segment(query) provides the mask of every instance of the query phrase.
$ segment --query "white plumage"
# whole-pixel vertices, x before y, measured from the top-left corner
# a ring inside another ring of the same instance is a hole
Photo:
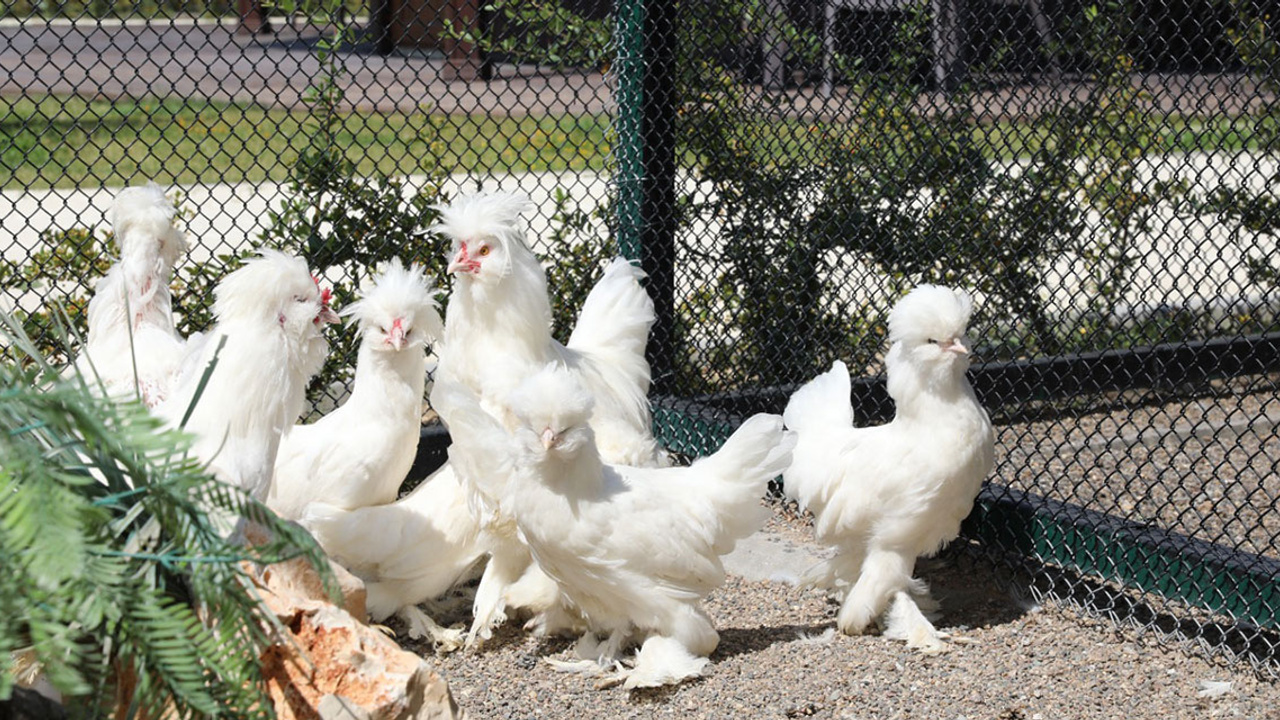
[[[343,311],[357,321],[361,337],[352,392],[343,405],[311,425],[296,426],[282,439],[275,465],[275,475],[268,500],[268,505],[285,519],[298,519],[310,502],[322,502],[342,510],[394,502],[416,455],[421,428],[427,345],[438,340],[444,330],[431,285],[417,265],[406,268],[396,259],[381,267],[364,288],[361,299]],[[381,530],[370,526],[365,533],[376,534]],[[341,548],[324,546],[333,555]]]
[[[192,448],[219,480],[239,487],[265,502],[281,435],[295,423],[304,406],[307,382],[323,365],[328,347],[322,332],[323,324],[339,320],[328,306],[328,290],[322,292],[301,259],[273,250],[266,250],[221,281],[215,292],[215,326],[205,335],[193,338],[169,398],[156,411],[176,426],[191,409],[184,428],[197,436]],[[218,360],[202,390],[199,385],[216,353]]]
[[[449,271],[457,276],[446,321],[441,371],[478,392],[486,406],[501,413],[494,403],[551,361],[570,367],[598,403],[591,423],[612,460],[635,465],[653,465],[666,461],[652,435],[650,409],[647,397],[651,374],[643,353],[654,318],[653,302],[640,284],[643,273],[622,257],[612,261],[587,297],[567,346],[551,337],[551,309],[544,270],[526,244],[519,216],[533,207],[523,195],[496,193],[463,197],[441,211],[441,220],[436,229],[454,242]]]
[[[163,400],[183,356],[185,342],[174,327],[169,286],[174,266],[186,246],[184,236],[174,225],[177,210],[157,185],[126,188],[117,195],[108,216],[121,257],[98,282],[88,308],[88,335],[84,351],[76,364],[86,378],[99,377],[109,393],[139,398],[150,407]]]
[[[345,510],[319,502],[310,503],[300,521],[335,559],[366,582],[368,614],[377,622],[396,614],[406,621],[411,637],[429,636],[441,652],[458,648],[465,633],[441,627],[416,605],[438,598],[455,585],[467,579],[486,553],[477,541],[478,525],[467,508],[467,493],[448,464],[421,483],[408,496],[389,504]]]
[[[450,447],[450,459],[465,475],[477,478],[509,508],[538,565],[557,582],[565,598],[585,619],[592,634],[578,643],[579,654],[602,667],[615,667],[628,645],[641,644],[633,669],[623,674],[629,687],[674,683],[700,671],[719,639],[700,601],[725,579],[721,556],[731,551],[737,540],[757,530],[769,513],[760,501],[769,481],[789,465],[794,441],[783,429],[780,416],[758,415],[746,421],[718,452],[687,467],[643,468],[606,464],[599,453],[590,423],[592,396],[568,370],[552,364],[523,383],[509,399],[514,431],[509,433],[481,408],[477,398],[461,385],[438,383],[432,397],[456,438],[467,438]]]
[[[635,465],[661,465],[666,459],[651,433],[651,416],[647,395],[651,375],[643,353],[654,317],[653,303],[639,283],[642,273],[621,257],[612,262],[589,295],[567,347],[550,337],[551,311],[544,270],[525,243],[520,217],[532,206],[523,195],[495,193],[464,197],[442,209],[438,230],[454,241],[449,271],[457,276],[446,318],[438,380],[459,382],[478,395],[484,408],[507,426],[512,421],[504,400],[516,386],[551,362],[568,368],[585,386],[597,405],[591,423],[603,454],[611,461]],[[480,521],[491,557],[476,595],[475,614],[469,644],[490,636],[492,627],[503,621],[508,592],[523,575],[526,585],[546,587],[530,564],[529,552],[516,534],[514,518],[499,496],[485,491],[480,480],[460,471],[462,482],[472,492],[471,505]],[[475,442],[469,437],[454,437],[455,444]]]
[[[923,584],[911,579],[916,557],[934,553],[956,536],[994,462],[994,433],[985,410],[980,406],[965,375],[970,360],[965,332],[973,306],[968,294],[939,286],[921,285],[897,303],[888,319],[890,348],[886,358],[888,390],[897,407],[891,423],[871,428],[853,428],[848,369],[841,362],[794,393],[784,413],[785,423],[800,436],[792,464],[783,477],[786,493],[814,514],[816,539],[836,549],[836,555],[812,570],[806,580],[811,584],[835,588],[845,596],[836,623],[845,634],[861,634],[893,605],[887,634],[928,650],[942,649],[941,637],[925,618],[917,601],[930,602]]]

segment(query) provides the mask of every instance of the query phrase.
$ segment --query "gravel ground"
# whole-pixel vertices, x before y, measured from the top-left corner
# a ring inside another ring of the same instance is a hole
[[[945,614],[938,626],[969,639],[945,655],[927,656],[908,651],[903,644],[876,636],[846,637],[833,633],[836,606],[817,591],[802,591],[782,582],[746,580],[732,575],[705,603],[722,636],[706,676],[676,687],[629,692],[620,688],[598,690],[590,678],[556,672],[540,658],[571,659],[570,640],[532,638],[511,624],[500,629],[492,643],[478,653],[460,653],[436,659],[459,703],[477,718],[889,718],[1033,720],[1063,718],[1176,718],[1229,717],[1267,719],[1280,718],[1280,687],[1264,682],[1246,668],[1229,669],[1197,656],[1127,637],[1126,633],[1062,607],[1034,607],[997,590],[994,573],[963,555],[922,562],[919,573],[929,580]],[[808,542],[807,521],[779,505],[765,532],[779,542]],[[1229,690],[1217,697],[1201,696],[1202,681],[1230,682]],[[430,658],[431,648],[409,641],[407,647]]]
[[[939,627],[968,639],[942,656],[924,656],[882,637],[844,637],[833,633],[837,606],[818,591],[801,591],[783,582],[733,576],[705,602],[722,636],[705,677],[671,688],[629,692],[620,688],[597,690],[592,679],[556,672],[542,658],[572,659],[570,639],[535,640],[509,622],[482,651],[435,658],[460,704],[476,718],[896,718],[1026,720],[1068,718],[1250,718],[1280,720],[1280,684],[1260,678],[1244,663],[1230,667],[1174,647],[1163,646],[1066,606],[1036,606],[1001,590],[994,570],[964,554],[948,553],[942,560],[922,561],[917,574],[929,580],[944,609]],[[1275,558],[1280,556],[1280,477],[1274,469],[1280,460],[1280,405],[1273,380],[1215,397],[1000,428],[993,481]],[[773,502],[774,513],[763,532],[772,540],[814,552],[810,519],[786,503]],[[405,647],[431,658],[431,648],[408,640]],[[466,623],[466,614],[443,620]]]

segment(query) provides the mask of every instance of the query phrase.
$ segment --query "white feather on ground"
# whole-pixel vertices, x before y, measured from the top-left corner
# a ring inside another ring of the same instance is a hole
[[[955,537],[994,461],[994,433],[965,376],[970,361],[965,333],[972,305],[966,293],[923,284],[900,301],[890,314],[890,349],[886,359],[889,393],[897,405],[892,422],[872,428],[853,428],[848,371],[842,362],[795,392],[783,415],[788,427],[800,436],[792,465],[783,476],[786,493],[815,515],[815,533],[819,542],[836,548],[836,554],[807,573],[806,583],[835,589],[844,599],[836,622],[843,633],[861,634],[888,610],[891,602],[908,603],[887,616],[890,635],[907,639],[911,646],[930,651],[940,650],[942,637],[924,616],[920,604],[930,605],[924,585],[911,579],[918,556],[932,554]]]
[[[352,393],[342,406],[312,424],[296,426],[282,439],[275,465],[275,475],[267,503],[285,519],[298,519],[311,502],[321,502],[344,510],[394,502],[415,458],[421,431],[427,345],[438,340],[444,330],[431,285],[417,265],[406,268],[396,259],[381,267],[363,288],[361,299],[343,311],[357,321],[361,336]],[[380,532],[374,526],[367,533]]]
[[[183,358],[185,342],[174,327],[170,283],[175,263],[186,248],[184,234],[175,227],[177,209],[157,185],[126,188],[117,195],[108,214],[120,258],[97,283],[87,309],[88,333],[85,347],[76,364],[82,375],[91,381],[98,377],[111,395],[139,398],[151,408],[164,399]]]
[[[592,423],[608,460],[639,465],[663,465],[667,460],[652,436],[648,392],[650,377],[644,349],[654,317],[653,303],[640,285],[641,272],[622,258],[612,262],[586,299],[579,321],[567,345],[561,345],[550,335],[551,309],[543,267],[525,243],[521,215],[532,207],[523,195],[496,193],[463,197],[441,210],[440,231],[453,242],[449,271],[457,276],[448,309],[437,380],[459,382],[481,397],[483,408],[507,426],[512,420],[504,399],[523,381],[552,361],[570,369],[587,387],[598,404]],[[520,597],[544,597],[543,593],[522,594],[511,589],[521,579],[545,587],[530,565],[531,555],[518,536],[511,510],[501,500],[503,494],[484,491],[483,480],[458,471],[471,493],[471,507],[479,519],[490,558],[475,597],[474,618],[468,644],[473,646],[491,636],[492,628],[505,620],[507,602]],[[454,434],[453,443],[472,443],[474,439]],[[547,611],[547,607],[531,607],[535,613]],[[447,423],[447,413],[436,408]]]
[[[1233,688],[1233,683],[1229,681],[1198,680],[1197,685],[1198,690],[1197,696],[1203,698],[1213,698],[1225,696],[1231,692]]]
[[[450,460],[470,476],[492,480],[487,492],[502,496],[539,566],[557,582],[565,598],[585,619],[592,634],[605,637],[601,644],[591,637],[578,644],[579,653],[601,670],[618,669],[627,646],[641,645],[632,669],[617,676],[631,686],[673,683],[699,672],[720,639],[700,601],[726,577],[720,557],[731,551],[738,540],[759,528],[769,513],[760,502],[769,481],[789,465],[793,440],[783,430],[779,416],[757,415],[742,425],[717,453],[685,467],[639,468],[603,463],[590,426],[591,396],[574,376],[554,363],[522,384],[509,400],[516,430],[510,434],[480,407],[478,397],[459,384],[438,382],[431,400],[449,419],[451,433],[473,439],[450,447]]]

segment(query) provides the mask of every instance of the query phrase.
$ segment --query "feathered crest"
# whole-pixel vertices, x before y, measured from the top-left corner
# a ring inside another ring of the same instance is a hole
[[[158,252],[168,266],[172,266],[186,246],[184,235],[173,225],[178,210],[155,182],[146,185],[126,188],[118,193],[107,215],[122,257],[128,257],[146,250],[135,246],[136,241],[159,242]]]
[[[394,258],[378,265],[374,273],[361,284],[361,298],[342,310],[341,316],[354,316],[359,321],[372,305],[393,308],[415,308],[423,306],[437,307],[434,283],[425,276],[421,266],[413,264],[406,268],[399,259]]]
[[[440,213],[440,221],[430,229],[442,234],[455,241],[478,237],[492,237],[500,243],[508,253],[516,246],[529,250],[525,240],[525,230],[520,217],[534,208],[532,201],[524,193],[501,192],[475,194],[456,198],[451,204],[436,206]]]
[[[972,312],[972,299],[967,292],[936,285],[925,284],[916,287],[894,306],[889,317],[889,342],[894,343],[906,338],[927,339],[955,338],[964,334]]]
[[[239,269],[231,273],[219,283],[215,291],[215,314],[219,320],[252,318],[271,319],[283,306],[285,301],[293,297],[318,291],[318,286],[303,259],[272,249],[260,249],[258,257],[249,260]]]
[[[524,381],[511,393],[507,404],[517,415],[527,421],[553,417],[558,419],[562,427],[584,426],[588,423],[594,404],[594,399],[586,388],[569,369],[557,363],[551,363]]]
[[[443,322],[440,317],[434,282],[426,277],[421,266],[413,264],[406,268],[397,257],[379,264],[374,274],[362,283],[360,299],[342,310],[341,315],[351,317],[362,325],[372,319],[376,310],[383,310],[394,316],[412,314],[416,323],[426,323],[423,328],[431,338],[439,338],[443,332]]]

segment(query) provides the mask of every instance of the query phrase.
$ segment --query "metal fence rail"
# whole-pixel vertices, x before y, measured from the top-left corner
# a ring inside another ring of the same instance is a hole
[[[748,412],[781,410],[791,390],[841,358],[853,368],[857,422],[879,423],[893,414],[880,377],[886,314],[893,300],[919,281],[965,286],[977,297],[975,388],[999,425],[997,467],[963,533],[976,547],[1037,590],[1170,639],[1183,638],[1275,677],[1280,671],[1280,475],[1280,400],[1280,251],[1277,247],[1277,28],[1267,3],[1082,3],[631,0],[520,4],[452,0],[418,12],[401,3],[280,5],[292,14],[255,5],[10,5],[0,23],[1,308],[19,310],[52,354],[74,351],[56,334],[49,304],[63,302],[75,323],[110,250],[102,215],[117,187],[150,180],[175,189],[193,244],[174,298],[187,332],[208,324],[208,288],[252,246],[266,242],[302,252],[348,299],[369,266],[394,255],[442,270],[440,241],[425,233],[437,203],[474,187],[524,189],[540,207],[530,233],[549,264],[562,337],[601,259],[618,249],[643,263],[660,317],[650,344],[656,422],[664,443],[687,456],[711,451]],[[313,393],[320,412],[343,393],[355,339],[346,336]]]

